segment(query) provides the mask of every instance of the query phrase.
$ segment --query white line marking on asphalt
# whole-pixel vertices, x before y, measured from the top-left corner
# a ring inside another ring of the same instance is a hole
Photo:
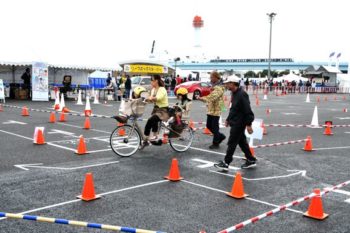
[[[350,146],[346,146],[342,147],[336,147],[322,148],[312,148],[315,150],[326,150],[341,149],[345,149],[350,148]]]
[[[207,189],[227,194],[227,191],[225,191],[218,189],[203,185],[192,182],[186,180],[182,180],[182,182],[183,182],[197,186],[202,187],[206,189]],[[280,206],[274,204],[263,201],[258,200],[253,198],[246,197],[245,199],[259,203],[264,204],[269,206],[278,207]],[[288,208],[286,209],[289,210],[289,211],[301,214],[303,214],[303,212]]]
[[[69,168],[63,167],[56,167],[42,166],[41,167],[42,163],[34,164],[23,164],[13,165],[16,167],[25,170],[30,170],[27,168],[35,168],[48,169],[65,170],[74,170],[88,168],[100,166],[112,164],[119,163],[119,161],[111,161],[113,162],[109,162],[97,164],[93,164],[84,166],[74,167],[67,167]]]
[[[69,136],[76,137],[75,134],[75,133],[70,132],[61,130],[53,129],[52,129],[47,133],[50,134],[61,134]]]
[[[73,125],[65,123],[57,122],[59,124],[72,127],[82,129],[84,128],[81,126]],[[94,129],[90,129],[90,131],[100,132],[108,134],[111,134],[111,132],[109,132],[101,130]]]
[[[67,150],[76,152],[76,149],[71,148],[59,145],[49,142],[46,144],[56,147],[63,149],[66,149]]]
[[[193,147],[191,145],[190,149],[201,151],[209,153],[217,154],[222,155],[227,155],[224,153],[218,152],[204,149]],[[243,157],[238,156],[234,156],[232,157],[242,159]]]
[[[21,135],[6,131],[2,130],[0,130],[0,132],[6,133],[12,135],[26,139],[31,140],[33,140],[33,138],[26,137]]]
[[[159,180],[161,181],[152,182],[134,186],[117,190],[111,191],[104,193],[98,194],[101,196],[109,195],[110,194],[117,193],[134,189],[144,187],[162,183],[167,182],[169,182],[169,180]],[[79,199],[75,199],[69,201],[55,204],[39,208],[22,212],[17,214],[26,214],[35,212],[56,207],[61,206],[68,204],[83,201]],[[6,219],[6,217],[2,217],[4,218],[0,218],[0,220]]]
[[[331,192],[333,192],[345,195],[350,196],[350,192],[348,191],[343,190],[339,189],[335,189],[337,190],[331,190]],[[350,197],[349,199],[347,199],[343,202],[350,203]]]
[[[350,117],[335,117],[341,120],[346,120],[350,119]]]
[[[268,180],[283,178],[285,178],[298,175],[305,176],[306,172],[305,170],[300,170],[300,171],[286,175],[276,176],[267,177],[259,178],[248,178],[242,177],[243,180],[251,181]],[[225,173],[217,171],[211,170],[208,171],[214,173],[215,173],[220,175],[232,177],[235,177],[235,175]]]
[[[12,135],[23,138],[29,140],[31,140],[32,142],[33,138],[26,137],[24,136],[9,132],[8,131],[0,130],[0,132],[6,133]],[[68,150],[76,152],[75,151],[77,150],[70,148],[58,145],[48,142],[47,144],[53,146]]]
[[[97,153],[102,152],[109,151],[113,150],[110,148],[109,149],[105,149],[90,151],[87,152],[89,153]]]
[[[215,163],[210,161],[199,159],[196,158],[191,160],[202,163],[204,164],[201,165],[196,166],[199,168],[204,168],[213,167]],[[231,166],[229,166],[229,169],[236,170],[240,170],[240,168]]]
[[[16,121],[12,120],[8,120],[8,121],[1,123],[4,124],[13,124],[26,125],[27,123]]]

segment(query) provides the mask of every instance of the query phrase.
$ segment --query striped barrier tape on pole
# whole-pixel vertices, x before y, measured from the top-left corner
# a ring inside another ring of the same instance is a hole
[[[308,200],[317,195],[315,192],[311,194],[303,197],[293,201],[289,203],[278,207],[272,210],[242,222],[224,230],[223,230],[218,233],[227,233],[232,232],[236,230],[238,230],[246,226],[246,225],[254,223],[266,217],[271,216],[292,206],[295,206],[299,204],[304,201]],[[350,180],[347,181],[342,183],[338,185],[328,188],[324,188],[320,195],[321,196],[330,192],[334,190],[338,189],[347,185],[350,184]]]
[[[319,127],[327,127],[327,126],[332,128],[341,127],[350,127],[350,124],[338,125],[314,125],[298,124],[300,125],[292,124],[264,124],[264,126],[269,127],[306,127],[310,128]],[[28,110],[38,112],[50,113],[53,111],[37,109],[28,108]],[[102,118],[112,118],[112,116],[100,115],[92,114],[91,117]],[[81,113],[82,114],[76,113],[63,113],[67,115],[86,117],[85,116],[85,114]],[[22,109],[23,107],[4,104],[1,106],[6,107],[13,108]],[[202,125],[207,123],[203,121],[199,122],[194,122],[192,123]],[[198,128],[193,128],[193,130],[200,130],[206,128],[204,127],[196,127]],[[139,118],[136,120],[141,121],[146,121],[149,119],[145,119]],[[225,127],[224,124],[220,124],[220,127]]]
[[[287,141],[288,142],[275,143],[263,145],[258,145],[252,147],[254,148],[263,148],[277,146],[286,145],[299,143],[307,141],[309,139],[300,139],[302,140]]]
[[[46,110],[36,109],[28,108],[29,111],[37,112],[50,113],[54,111],[56,112],[55,110],[49,111],[51,110]],[[93,114],[89,116],[91,117],[100,118],[113,118],[112,116],[100,115]],[[85,117],[85,114],[81,113],[82,114],[76,113],[62,113],[66,115],[77,116]],[[10,105],[2,105],[5,107],[20,109],[24,108],[23,107]],[[147,120],[147,119],[138,118],[137,120],[140,121]],[[130,119],[132,119],[131,117]]]
[[[115,231],[119,232],[138,233],[164,233],[166,232],[157,231],[153,231],[128,227],[109,225],[96,223],[92,223],[80,221],[71,220],[54,218],[30,215],[26,215],[10,213],[0,212],[0,217],[3,217],[19,219],[36,221],[43,222],[60,224],[71,225],[75,226],[93,228],[102,229]]]

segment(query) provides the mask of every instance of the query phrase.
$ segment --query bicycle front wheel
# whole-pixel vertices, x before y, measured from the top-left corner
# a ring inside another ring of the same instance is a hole
[[[110,137],[110,145],[113,151],[118,155],[122,157],[128,157],[134,154],[138,150],[141,143],[141,137],[138,131],[130,125],[124,125],[122,126],[118,126],[112,133]]]
[[[178,152],[183,152],[187,151],[190,147],[192,143],[194,135],[193,131],[190,127],[186,126],[179,137],[173,137],[169,138],[169,143],[172,148],[173,149]]]

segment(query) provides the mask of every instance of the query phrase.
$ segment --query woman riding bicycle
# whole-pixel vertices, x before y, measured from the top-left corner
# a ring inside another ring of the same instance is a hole
[[[145,139],[143,142],[141,149],[148,145],[148,141],[156,139],[158,135],[158,128],[159,124],[162,120],[166,120],[169,116],[168,111],[168,97],[164,82],[161,78],[160,75],[153,75],[151,79],[151,83],[152,87],[151,94],[146,101],[154,103],[154,107],[152,111],[152,115],[147,121],[144,131]],[[154,136],[150,138],[150,134],[152,130],[153,135]]]

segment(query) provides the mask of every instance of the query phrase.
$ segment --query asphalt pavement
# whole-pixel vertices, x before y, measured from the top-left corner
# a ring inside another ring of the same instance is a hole
[[[228,173],[219,172],[211,165],[224,158],[227,145],[226,139],[217,150],[209,150],[212,137],[202,133],[202,129],[197,129],[191,148],[185,153],[177,153],[168,145],[150,146],[127,158],[120,157],[111,151],[109,144],[109,136],[117,124],[114,119],[95,117],[91,118],[91,130],[83,129],[85,117],[68,115],[65,122],[48,123],[54,102],[7,101],[0,115],[0,212],[25,214],[114,225],[165,232],[218,232],[292,201],[310,194],[317,188],[321,189],[334,186],[350,180],[350,127],[334,127],[332,136],[323,135],[324,128],[311,128],[306,126],[311,124],[316,105],[319,125],[323,125],[327,121],[332,121],[334,125],[350,125],[350,112],[344,112],[345,108],[350,110],[350,96],[346,94],[312,94],[307,104],[305,94],[293,94],[281,96],[270,94],[266,101],[260,93],[258,107],[254,95],[250,93],[251,105],[256,118],[263,119],[264,125],[281,124],[281,126],[266,126],[267,133],[262,140],[254,139],[254,146],[301,140],[311,136],[314,151],[308,152],[302,150],[305,142],[254,149],[258,159],[257,167],[244,170],[240,169],[244,157],[238,147]],[[310,201],[305,201],[298,205],[243,227],[240,232],[349,232],[350,224],[348,217],[350,213],[350,185],[326,194],[322,198],[324,212],[330,216],[322,221],[303,217],[303,213],[308,209]],[[105,230],[74,226],[6,218],[0,218],[0,232],[105,232]],[[76,196],[81,194],[86,173],[93,173],[95,193],[101,194],[102,198],[89,202],[80,201]],[[234,199],[224,194],[231,190],[235,175],[238,171],[243,175],[244,191],[250,196],[244,199]],[[91,104],[93,114],[108,116],[118,114],[119,102],[109,101],[102,104]],[[206,119],[206,107],[202,102],[194,101],[190,118],[197,123],[195,127],[203,127]],[[177,158],[181,175],[185,179],[178,182],[171,182],[162,178],[169,173],[172,158]],[[44,127],[45,145],[33,145],[34,128],[39,126]],[[76,155],[77,142],[80,135],[84,136],[89,154],[83,155]],[[76,105],[74,101],[65,101],[72,114],[82,114],[85,106]],[[21,106],[44,111],[30,111],[30,116],[26,117],[21,116]],[[149,116],[152,107],[148,106],[143,117]],[[222,132],[228,136],[229,128],[220,128]],[[228,111],[223,111],[222,119],[226,118]],[[171,104],[175,103],[176,99],[170,99]],[[146,121],[139,121],[143,126]],[[291,123],[290,127],[282,126]]]

